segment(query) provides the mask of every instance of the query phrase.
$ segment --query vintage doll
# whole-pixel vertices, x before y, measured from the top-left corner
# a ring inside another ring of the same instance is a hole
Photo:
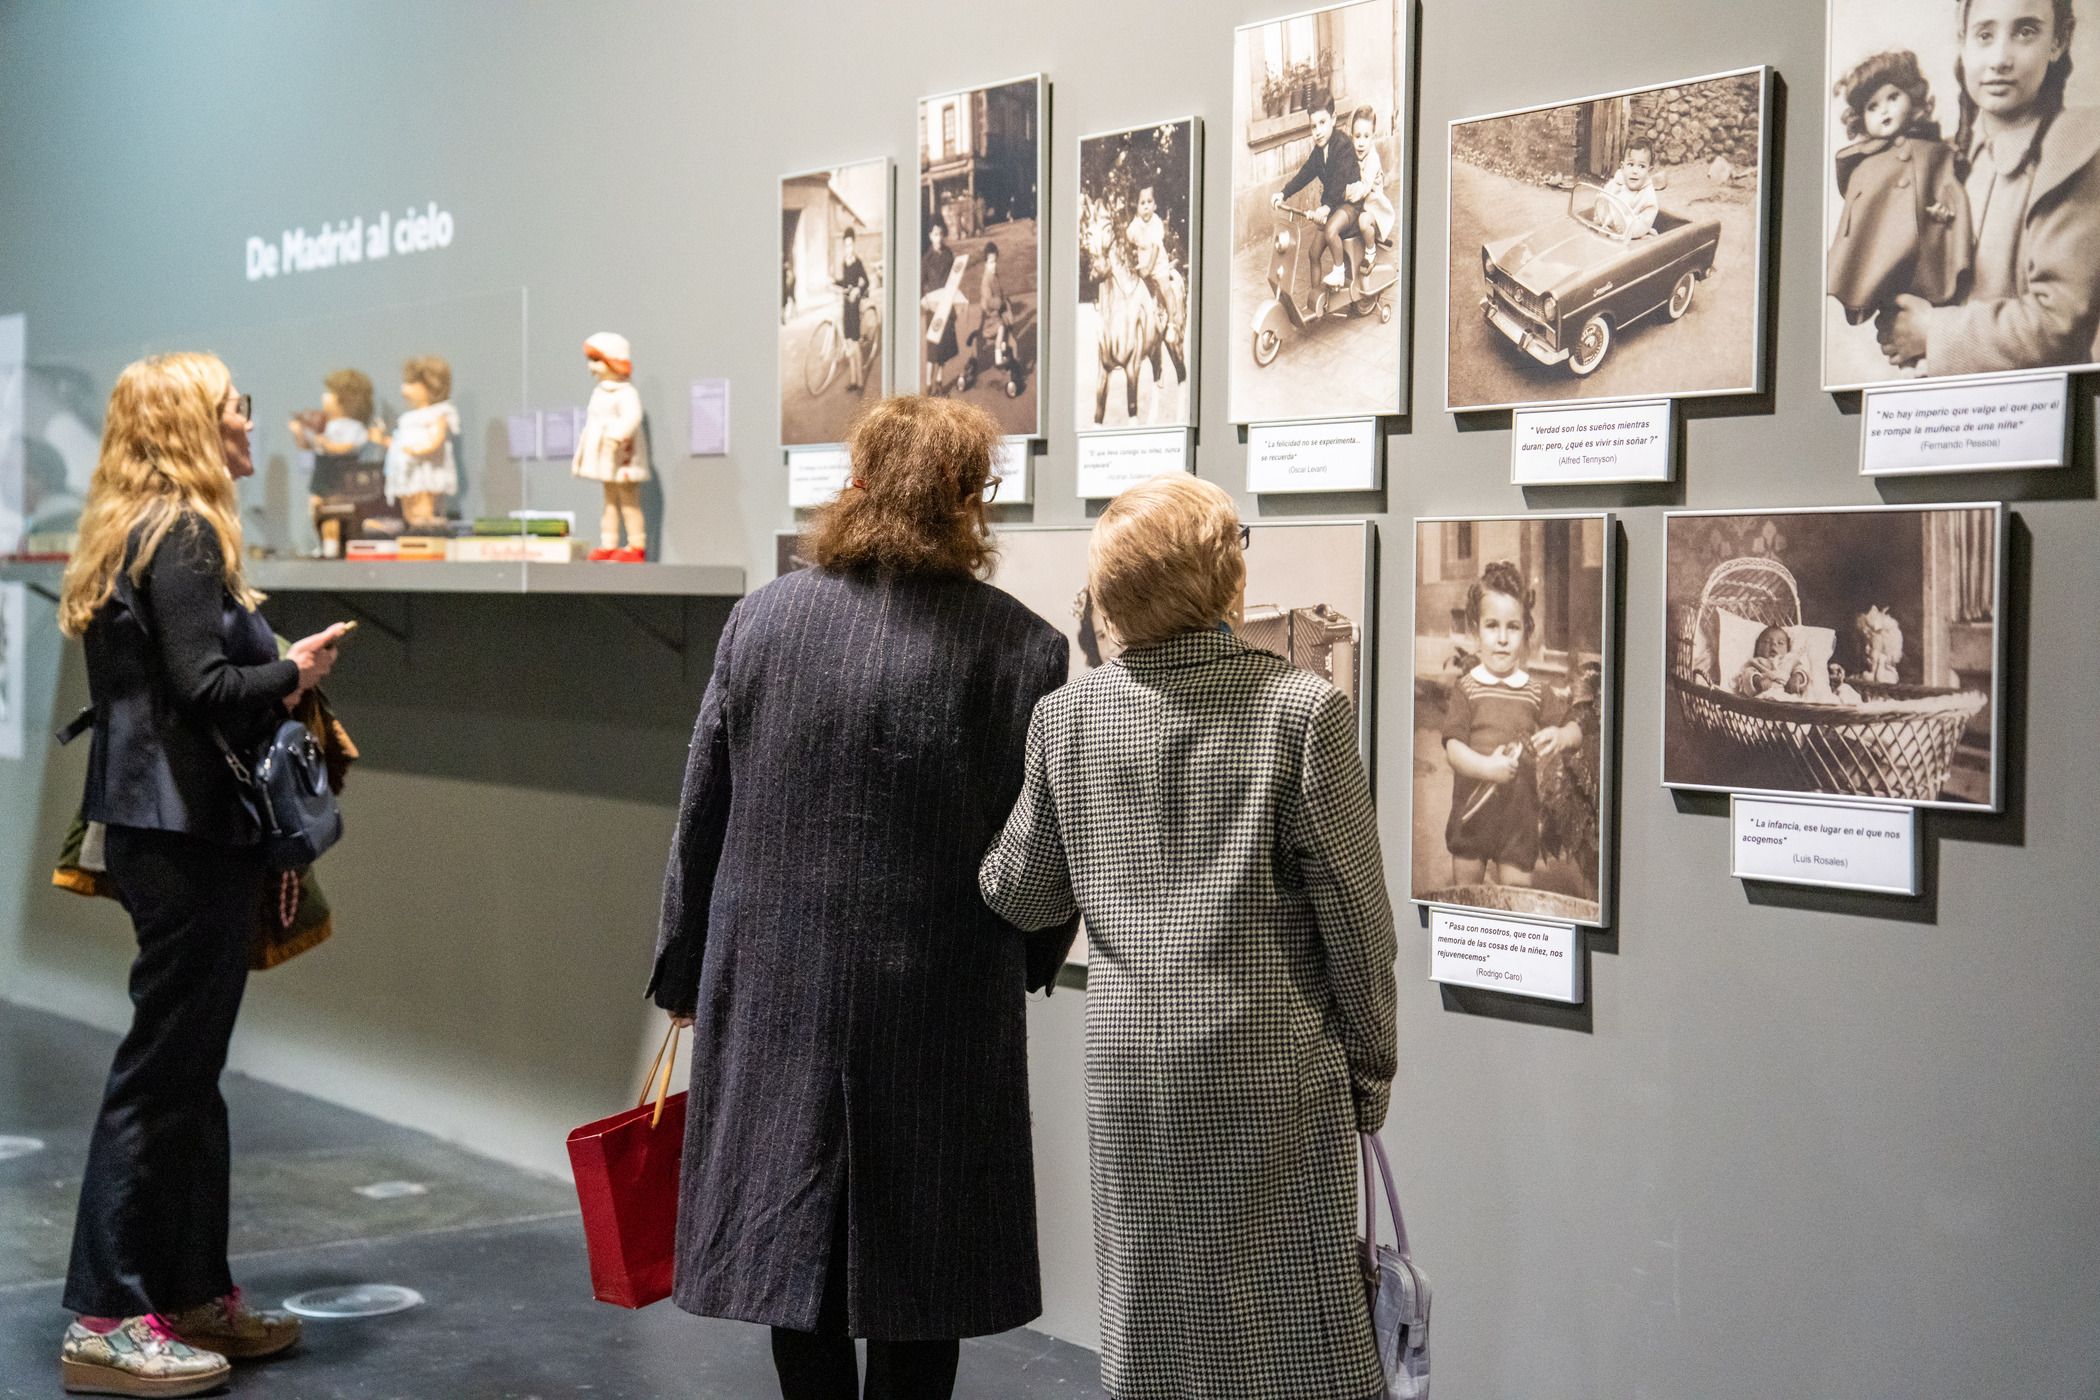
[[[643,415],[638,393],[629,381],[632,371],[631,348],[625,336],[601,331],[582,342],[589,369],[598,382],[589,404],[572,462],[572,475],[602,483],[604,498],[599,547],[588,556],[597,561],[642,562],[646,559],[646,531],[640,500],[641,483],[649,478],[648,466],[639,449]]]
[[[1755,698],[1798,699],[1806,697],[1811,684],[1807,660],[1798,652],[1787,629],[1777,625],[1768,625],[1758,635],[1753,654],[1732,682],[1732,688],[1739,694]]]
[[[1626,235],[1630,240],[1655,236],[1654,225],[1660,209],[1653,173],[1654,158],[1652,143],[1645,138],[1637,138],[1629,144],[1618,169],[1605,186],[1605,192],[1617,199],[1628,211]]]
[[[342,369],[325,376],[318,424],[309,415],[291,420],[290,431],[299,449],[315,455],[309,490],[309,507],[318,534],[322,530],[322,506],[329,500],[342,495],[372,436],[374,393],[370,378],[356,369]]]
[[[1862,695],[1849,683],[1844,667],[1833,660],[1827,667],[1830,693],[1838,704],[1855,705],[1863,703]]]
[[[862,332],[862,306],[871,291],[871,280],[864,264],[857,255],[855,230],[848,228],[842,235],[842,265],[834,285],[842,291],[841,336],[847,359],[847,380],[849,389],[857,395],[863,392],[864,365],[860,343]]]
[[[1959,297],[1969,262],[1968,204],[1956,169],[1956,150],[1942,139],[1930,90],[1914,52],[1892,51],[1874,55],[1856,66],[1835,86],[1849,143],[1836,154],[1836,181],[1844,206],[1828,256],[1826,287],[1854,326],[1881,315],[1904,292],[1937,306]]]
[[[1854,621],[1854,630],[1866,664],[1861,678],[1873,683],[1894,684],[1899,682],[1899,665],[1904,655],[1904,641],[1900,623],[1892,614],[1878,606],[1870,606],[1867,612],[1857,616]]]
[[[2100,109],[2065,106],[2076,18],[2072,0],[1959,0],[1960,123],[1953,144],[1969,209],[1969,285],[1959,303],[1935,307],[1924,297],[1901,291],[1877,324],[1882,351],[1899,368],[1922,364],[1930,375],[1969,374],[2084,363],[2094,358],[2096,328],[2100,322],[2100,120]]]
[[[1529,887],[1540,854],[1541,810],[1537,776],[1539,760],[1576,750],[1583,741],[1582,728],[1570,719],[1566,698],[1523,668],[1535,625],[1533,593],[1514,562],[1491,561],[1467,593],[1466,618],[1477,644],[1479,660],[1451,686],[1441,733],[1453,774],[1452,806],[1445,835],[1457,884],[1491,883]]]
[[[390,438],[382,437],[388,448],[385,463],[385,498],[400,505],[410,531],[439,522],[438,498],[458,493],[459,479],[452,443],[461,428],[458,411],[450,401],[452,375],[448,362],[439,356],[420,356],[405,362],[401,392],[409,408],[401,414]]]
[[[1385,187],[1385,175],[1375,141],[1376,117],[1369,107],[1360,107],[1352,118],[1352,134],[1361,178],[1348,186],[1347,193],[1357,211],[1357,225],[1364,251],[1360,272],[1366,277],[1374,270],[1379,246],[1390,243],[1397,225],[1397,216]]]

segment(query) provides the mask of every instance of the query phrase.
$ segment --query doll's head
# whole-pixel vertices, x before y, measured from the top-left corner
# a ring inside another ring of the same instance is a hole
[[[1924,139],[1940,139],[1932,94],[1915,53],[1901,50],[1875,54],[1858,64],[1836,84],[1835,94],[1843,104],[1842,116],[1847,139],[1886,138],[1903,135]]]
[[[1776,660],[1785,656],[1791,648],[1791,639],[1784,626],[1768,625],[1759,633],[1754,647],[1753,656],[1759,660]]]
[[[630,343],[624,336],[610,332],[600,332],[589,337],[582,343],[588,366],[592,374],[599,379],[628,379],[632,372],[632,359]]]
[[[412,358],[405,363],[403,370],[402,394],[412,407],[420,408],[450,399],[452,374],[448,361],[441,357],[432,355]]]
[[[1647,139],[1641,138],[1633,141],[1626,150],[1619,169],[1619,176],[1626,189],[1637,192],[1648,185],[1654,164],[1653,147]]]
[[[1481,663],[1492,675],[1508,676],[1522,665],[1534,625],[1534,595],[1514,562],[1499,560],[1488,563],[1468,591],[1466,603],[1467,626],[1479,645]]]
[[[346,418],[362,424],[370,423],[374,413],[374,388],[368,376],[356,369],[342,369],[325,376],[322,409],[327,418]]]
[[[2037,116],[2042,123],[2021,165],[2035,159],[2047,127],[2062,110],[2072,67],[2070,47],[2076,24],[2072,0],[1960,0],[1959,49],[1955,75],[1960,86],[1960,127],[1956,142],[1957,151],[1966,155],[1979,117],[1987,116],[1998,124],[2015,124]]]
[[[1369,158],[1376,127],[1376,117],[1369,105],[1357,108],[1351,119],[1351,130],[1356,154],[1360,162]]]

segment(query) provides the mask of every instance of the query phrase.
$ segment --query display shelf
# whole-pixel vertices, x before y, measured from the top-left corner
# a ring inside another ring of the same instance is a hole
[[[267,560],[251,564],[248,577],[263,592],[490,594],[549,594],[612,596],[740,597],[745,590],[745,571],[737,566],[653,564],[545,564]],[[46,594],[57,591],[65,565],[55,562],[0,562],[0,581],[24,582]]]

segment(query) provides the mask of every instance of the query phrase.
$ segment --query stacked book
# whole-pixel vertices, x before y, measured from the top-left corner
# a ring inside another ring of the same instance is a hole
[[[573,562],[583,556],[582,541],[573,538],[573,515],[565,512],[543,512],[521,511],[502,517],[475,519],[468,534],[447,540],[445,557],[455,562],[556,563]]]

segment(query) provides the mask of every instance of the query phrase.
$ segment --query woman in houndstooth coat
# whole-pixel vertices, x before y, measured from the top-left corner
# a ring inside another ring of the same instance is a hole
[[[1037,704],[1027,740],[1023,793],[979,875],[989,906],[1020,928],[1047,928],[1081,910],[1090,934],[1086,1054],[1095,1240],[1101,1287],[1104,1386],[1115,1400],[1363,1400],[1383,1393],[1354,1233],[1356,1135],[1381,1125],[1396,1064],[1394,930],[1352,704],[1322,680],[1236,639],[1219,620],[1237,614],[1245,577],[1238,523],[1227,494],[1193,477],[1173,476],[1135,487],[1108,506],[1092,538],[1089,589],[1128,649]]]

